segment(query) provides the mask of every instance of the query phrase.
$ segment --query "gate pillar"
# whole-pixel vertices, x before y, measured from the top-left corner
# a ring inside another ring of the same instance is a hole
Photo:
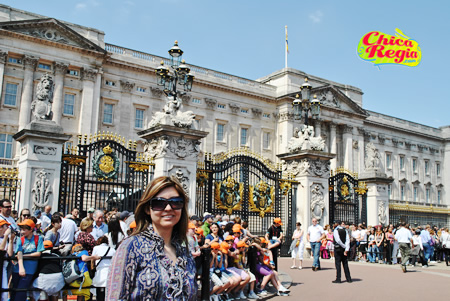
[[[63,144],[70,139],[71,135],[63,134],[63,129],[53,121],[47,120],[40,120],[38,121],[33,121],[27,125],[20,131],[13,136],[15,140],[19,141],[21,146],[20,151],[20,156],[18,164],[20,178],[22,178],[22,187],[20,195],[20,204],[16,209],[28,208],[32,212],[37,209],[43,210],[45,206],[50,205],[53,211],[57,210],[58,206],[58,195],[60,184],[61,159],[63,148]]]
[[[195,211],[196,189],[196,177],[198,157],[200,148],[201,139],[207,136],[208,132],[197,130],[184,128],[168,125],[161,124],[155,127],[139,132],[138,135],[147,141],[144,148],[145,155],[154,159],[155,166],[154,177],[162,176],[175,175],[180,181],[190,199],[189,206],[189,211],[192,215]]]
[[[306,150],[295,153],[288,153],[277,155],[283,161],[283,173],[291,174],[298,183],[299,181],[297,192],[295,208],[293,214],[302,225],[302,229],[306,230],[311,223],[313,217],[317,218],[319,224],[323,226],[328,223],[329,202],[328,193],[328,181],[330,170],[330,160],[334,158],[335,154],[328,153],[320,151]]]
[[[389,224],[389,208],[388,185],[394,180],[387,177],[387,176],[384,172],[376,171],[366,171],[360,175],[360,181],[364,181],[367,186],[367,225],[376,225],[380,224],[385,225]]]

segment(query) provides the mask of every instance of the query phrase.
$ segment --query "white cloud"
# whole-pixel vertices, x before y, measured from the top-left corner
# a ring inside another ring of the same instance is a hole
[[[318,10],[315,12],[310,14],[309,17],[314,23],[320,23],[322,19],[323,15],[323,13],[319,10]]]
[[[85,3],[77,3],[75,7],[76,10],[83,10],[87,8],[87,4]]]

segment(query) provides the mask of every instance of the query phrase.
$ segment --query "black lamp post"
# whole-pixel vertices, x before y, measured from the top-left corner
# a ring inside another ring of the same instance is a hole
[[[171,70],[165,66],[163,61],[161,62],[161,66],[156,69],[157,79],[157,84],[164,87],[164,93],[168,96],[173,96],[175,101],[177,98],[177,85],[178,83],[184,86],[184,91],[191,91],[194,77],[190,72],[190,68],[186,65],[184,60],[182,60],[182,56],[183,52],[178,46],[178,42],[176,40],[174,46],[168,51],[171,57]]]
[[[308,126],[308,116],[310,111],[313,119],[319,118],[320,114],[320,103],[315,94],[311,101],[311,92],[312,86],[308,83],[308,79],[305,77],[305,81],[300,88],[301,92],[301,98],[298,93],[293,101],[294,113],[295,119],[300,120],[302,117],[302,112],[304,112],[304,124]]]

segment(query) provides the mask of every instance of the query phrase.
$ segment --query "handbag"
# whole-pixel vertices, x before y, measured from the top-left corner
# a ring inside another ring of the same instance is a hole
[[[97,264],[95,264],[95,260],[91,261],[91,269],[89,270],[89,274],[92,280],[94,278],[97,270],[97,267],[99,264],[108,253],[111,247],[108,247],[107,251],[106,252],[102,257]]]
[[[298,247],[300,244],[300,240],[297,240],[295,247]]]

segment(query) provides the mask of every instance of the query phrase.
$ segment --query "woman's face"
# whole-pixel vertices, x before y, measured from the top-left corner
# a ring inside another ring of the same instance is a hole
[[[217,234],[219,230],[218,226],[214,224],[212,225],[211,225],[210,229],[212,233]]]
[[[172,209],[171,205],[168,203],[162,211],[153,210],[150,205],[149,212],[153,225],[159,228],[172,228],[181,220],[182,209],[175,209],[177,210]],[[168,200],[172,198],[175,198],[180,196],[176,189],[173,187],[167,187],[159,192],[154,198],[163,198]]]

